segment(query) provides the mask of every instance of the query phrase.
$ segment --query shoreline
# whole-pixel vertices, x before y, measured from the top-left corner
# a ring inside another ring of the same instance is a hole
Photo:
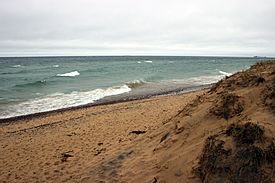
[[[179,111],[200,95],[207,92],[207,91],[198,91],[175,95],[166,95],[131,101],[93,107],[88,107],[77,110],[65,110],[63,114],[58,112],[24,121],[18,121],[14,123],[0,123],[0,138],[1,144],[0,153],[3,155],[0,162],[3,166],[0,169],[1,174],[0,181],[15,182],[100,182],[101,177],[98,177],[97,171],[107,166],[111,171],[117,169],[122,162],[130,160],[128,156],[138,155],[140,153],[137,143],[143,138],[147,136],[148,138],[155,133],[161,133],[164,124],[179,113]],[[109,161],[114,162],[109,165]],[[106,182],[116,182],[111,180]]]
[[[93,103],[89,103],[84,105],[75,106],[66,108],[62,108],[54,110],[29,114],[11,117],[5,118],[0,119],[0,124],[17,122],[18,121],[24,120],[28,120],[36,118],[44,117],[58,113],[61,113],[69,111],[73,111],[92,107],[109,105],[112,104],[122,103],[139,100],[148,99],[155,97],[156,97],[185,94],[203,90],[208,89],[216,83],[212,83],[214,84],[208,84],[204,85],[194,86],[179,88],[175,90],[169,91],[160,92],[151,94],[140,95],[126,96],[122,96],[126,94],[125,93],[123,94],[105,97]]]
[[[274,69],[275,61],[266,63],[259,63],[253,66],[249,70],[237,73],[221,81],[211,88],[187,93],[176,93],[143,99],[98,106],[81,108],[77,110],[65,110],[61,113],[51,112],[47,115],[13,123],[0,123],[0,164],[0,182],[81,182],[85,183],[94,182],[130,182],[134,183],[145,182],[204,182],[230,181],[233,175],[234,180],[239,180],[239,170],[251,170],[251,166],[256,170],[242,176],[244,182],[251,182],[251,177],[261,178],[268,177],[269,182],[275,182],[275,177],[272,171],[275,167],[274,148],[275,121],[274,88],[275,73]],[[255,153],[260,154],[255,165],[246,163],[255,159]],[[209,170],[207,165],[213,165],[214,160],[214,169]],[[227,174],[228,170],[235,174]],[[220,174],[221,170],[226,172]],[[242,155],[247,152],[247,156]]]

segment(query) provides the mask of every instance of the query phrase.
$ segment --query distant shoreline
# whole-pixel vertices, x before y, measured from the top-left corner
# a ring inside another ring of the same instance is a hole
[[[27,56],[24,55],[20,56],[0,56],[0,58],[47,58],[66,57],[207,57],[212,58],[210,57],[228,58],[244,58],[263,59],[274,59],[275,57],[275,56],[238,56],[220,55],[25,55]]]

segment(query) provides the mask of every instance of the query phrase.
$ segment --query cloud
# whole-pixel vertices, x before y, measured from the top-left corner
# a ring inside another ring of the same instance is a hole
[[[275,2],[271,0],[258,1],[254,0],[233,0],[229,1],[223,0],[148,0],[118,0],[114,1],[106,0],[61,0],[57,1],[51,0],[5,0],[0,2],[0,55],[116,55],[135,54],[146,55],[238,55],[245,56],[260,55],[275,56],[275,21]]]

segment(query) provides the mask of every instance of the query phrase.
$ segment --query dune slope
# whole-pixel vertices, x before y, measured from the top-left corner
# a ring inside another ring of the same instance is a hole
[[[187,105],[182,107],[180,111],[170,119],[165,122],[157,129],[146,135],[136,143],[128,153],[124,154],[122,160],[120,160],[120,155],[111,160],[104,163],[95,170],[96,175],[98,179],[110,176],[115,180],[130,182],[224,182],[274,182],[275,156],[274,146],[275,122],[274,99],[275,95],[275,61],[256,64],[246,71],[240,72],[219,82],[207,92],[198,96],[197,98]],[[108,172],[109,164],[115,164],[119,161],[119,171],[113,172]]]

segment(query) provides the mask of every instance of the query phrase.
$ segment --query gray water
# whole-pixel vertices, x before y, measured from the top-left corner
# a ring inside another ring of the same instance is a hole
[[[6,118],[23,115],[88,104],[93,103],[108,96],[113,96],[127,93],[128,96],[143,92],[148,94],[161,91],[162,92],[173,90],[184,87],[194,87],[214,83],[226,76],[249,67],[260,59],[251,58],[211,57],[196,57],[138,56],[131,56],[101,57],[39,57],[17,58],[0,58],[0,118]]]

